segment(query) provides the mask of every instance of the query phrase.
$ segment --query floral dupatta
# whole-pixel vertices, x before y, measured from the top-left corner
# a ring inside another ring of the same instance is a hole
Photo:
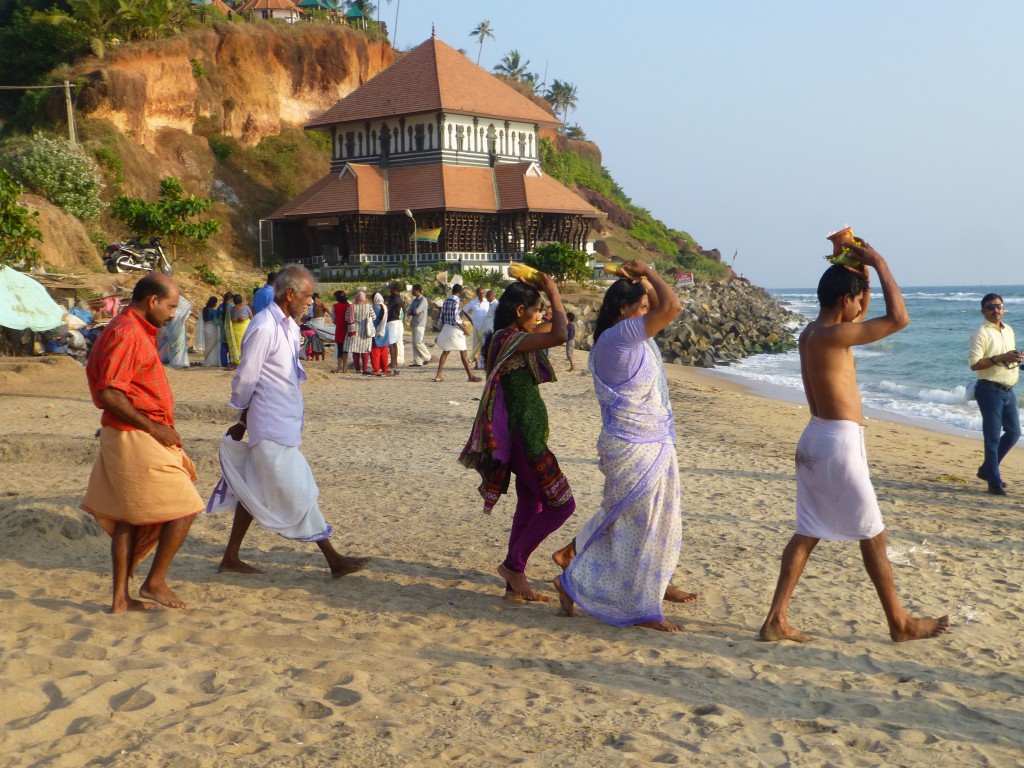
[[[475,469],[480,473],[482,480],[479,491],[484,500],[484,512],[489,514],[501,495],[507,491],[510,478],[509,461],[512,439],[500,381],[508,363],[528,334],[513,326],[493,333],[487,353],[487,368],[489,372],[469,438],[458,459],[465,467]],[[554,372],[547,358],[540,352],[527,353],[527,366],[537,384],[555,380]]]

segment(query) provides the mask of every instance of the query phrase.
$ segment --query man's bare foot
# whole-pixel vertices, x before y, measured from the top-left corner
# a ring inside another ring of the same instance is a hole
[[[116,614],[124,612],[143,611],[156,606],[155,603],[138,600],[130,598],[126,600],[117,600],[112,603],[110,611],[111,614]]]
[[[336,579],[363,569],[370,563],[371,558],[367,557],[355,557],[339,556],[338,559],[330,564],[331,576]]]
[[[570,544],[552,554],[552,559],[560,568],[564,572],[574,558],[576,553],[575,548],[575,538]]]
[[[661,621],[659,622],[644,622],[633,625],[632,626],[651,629],[666,632],[682,632],[682,627],[667,621]]]
[[[785,640],[789,640],[802,643],[809,642],[814,638],[804,633],[796,630],[789,626],[787,622],[781,621],[766,621],[760,630],[759,635],[759,640],[767,642],[772,641]]]
[[[556,577],[552,582],[557,591],[560,605],[567,617],[575,617],[575,606],[574,602],[565,591],[561,584],[560,577]]]
[[[165,584],[158,586],[143,584],[139,590],[140,596],[170,608],[183,609],[187,609],[187,605]]]
[[[472,375],[470,375],[468,379],[471,382],[478,382],[482,381],[482,378],[478,376]]]
[[[673,585],[669,584],[665,591],[664,600],[666,601],[683,604],[698,601],[699,594],[686,592]]]
[[[943,616],[937,619],[919,619],[909,618],[900,629],[890,629],[891,639],[895,642],[902,642],[935,637],[946,632],[949,627],[949,616]]]
[[[443,381],[443,378],[438,376],[434,378],[435,383],[436,382],[440,382]]]
[[[263,571],[252,566],[237,558],[229,559],[224,557],[218,567],[218,572],[228,572],[246,574],[262,574]]]
[[[535,602],[544,603],[552,603],[555,599],[551,596],[531,589],[527,593],[523,594],[510,589],[506,589],[503,599],[514,602],[523,603],[531,603]]]

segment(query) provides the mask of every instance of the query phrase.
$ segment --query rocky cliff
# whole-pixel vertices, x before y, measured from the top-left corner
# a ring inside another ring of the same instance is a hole
[[[364,35],[341,28],[313,25],[221,24],[154,44],[114,49],[102,64],[93,60],[76,67],[81,87],[77,100],[78,113],[88,119],[107,120],[133,141],[154,151],[160,130],[169,128],[192,134],[200,120],[210,120],[215,131],[250,145],[280,132],[283,122],[301,126],[308,118],[330,106],[392,63],[395,55],[387,42],[372,42]]]

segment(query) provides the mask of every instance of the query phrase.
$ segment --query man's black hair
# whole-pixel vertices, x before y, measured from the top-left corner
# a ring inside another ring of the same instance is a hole
[[[452,295],[457,295],[462,293],[463,287],[461,284],[456,284],[452,286],[451,291]]]
[[[819,281],[817,289],[817,297],[821,307],[827,309],[834,308],[845,295],[855,297],[864,292],[868,287],[867,277],[842,265],[832,265],[825,272]]]
[[[133,290],[131,299],[132,303],[139,303],[151,296],[155,296],[159,299],[167,298],[171,293],[171,285],[169,281],[161,275],[153,273],[145,276],[138,281]]]
[[[995,300],[1002,302],[1003,298],[999,295],[995,293],[988,293],[981,299],[981,303],[982,309],[988,303]]]

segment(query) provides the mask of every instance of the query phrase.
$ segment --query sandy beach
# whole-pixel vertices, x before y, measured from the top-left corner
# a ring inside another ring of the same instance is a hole
[[[569,620],[551,606],[504,602],[495,568],[503,557],[513,500],[503,499],[492,516],[481,515],[477,475],[456,464],[481,391],[450,364],[443,384],[432,383],[434,368],[407,368],[394,380],[332,375],[333,361],[308,363],[304,444],[339,551],[374,557],[368,570],[332,581],[316,546],[287,541],[253,526],[242,556],[267,573],[255,576],[216,573],[231,520],[228,514],[200,516],[171,568],[170,580],[190,608],[109,616],[109,540],[79,506],[97,447],[98,412],[90,401],[83,369],[68,358],[0,361],[0,702],[0,765],[13,766],[591,766],[661,763],[706,766],[1024,765],[1024,636],[1022,629],[1024,446],[1003,462],[1011,496],[991,497],[974,475],[981,458],[981,442],[871,418],[865,431],[872,473],[886,522],[897,587],[914,614],[951,616],[951,632],[936,640],[894,645],[855,543],[821,543],[794,597],[790,621],[815,637],[809,645],[756,642],[774,588],[779,558],[794,526],[793,450],[807,417],[806,406],[757,397],[693,370],[669,366],[683,491],[684,544],[674,583],[701,594],[697,604],[667,606],[666,616],[685,628],[678,634],[610,627],[584,614]],[[586,369],[569,374],[555,349],[560,381],[542,388],[550,412],[553,448],[576,493],[578,513],[532,558],[530,576],[544,589],[558,571],[548,555],[568,541],[599,503],[601,483],[594,449],[601,420]],[[198,491],[206,497],[218,479],[217,444],[236,414],[227,406],[231,374],[221,369],[168,371],[177,404],[177,426],[199,471]]]

